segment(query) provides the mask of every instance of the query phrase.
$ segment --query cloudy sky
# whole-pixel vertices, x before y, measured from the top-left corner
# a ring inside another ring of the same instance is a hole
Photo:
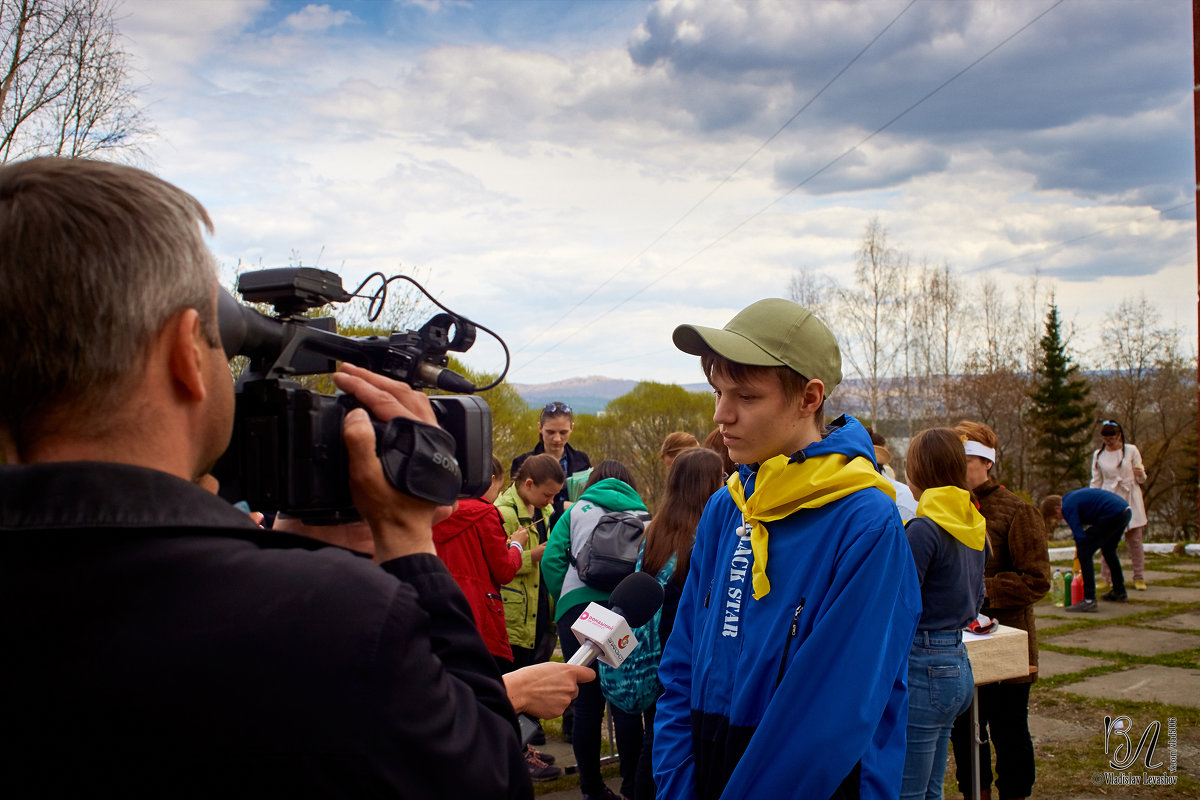
[[[275,0],[124,0],[120,22],[157,135],[146,148],[150,168],[201,198],[217,223],[212,248],[230,273],[237,262],[275,266],[300,263],[338,270],[350,289],[371,271],[419,273],[444,304],[500,332],[514,352],[510,381],[536,383],[588,375],[693,383],[700,375],[694,359],[673,350],[669,332],[681,321],[719,326],[750,301],[785,294],[798,269],[847,283],[866,223],[877,215],[892,242],[919,259],[948,264],[974,285],[986,274],[1013,290],[1036,273],[1052,288],[1081,348],[1098,338],[1100,320],[1122,297],[1145,296],[1195,341],[1196,275],[1190,3],[1185,0],[875,0],[861,3],[705,0],[407,0],[308,4]],[[503,353],[483,336],[465,360],[475,369],[499,371]]]

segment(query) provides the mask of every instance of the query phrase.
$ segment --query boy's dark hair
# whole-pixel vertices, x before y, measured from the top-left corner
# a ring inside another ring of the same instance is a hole
[[[1062,506],[1062,495],[1052,494],[1047,496],[1041,501],[1039,509],[1042,515],[1044,525],[1048,534],[1052,533],[1057,524],[1057,516]]]
[[[783,390],[785,401],[791,404],[802,398],[809,381],[806,377],[786,366],[755,366],[736,363],[711,351],[701,356],[701,364],[703,371],[710,383],[714,375],[720,374],[735,382],[745,382],[766,375],[773,375]],[[813,417],[818,429],[824,428],[824,400]]]

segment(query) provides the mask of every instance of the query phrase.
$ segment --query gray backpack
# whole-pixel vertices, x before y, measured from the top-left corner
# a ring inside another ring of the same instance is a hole
[[[613,511],[602,515],[576,556],[572,556],[570,560],[584,584],[596,590],[611,592],[621,580],[635,570],[645,532],[645,525],[651,519],[647,512]]]

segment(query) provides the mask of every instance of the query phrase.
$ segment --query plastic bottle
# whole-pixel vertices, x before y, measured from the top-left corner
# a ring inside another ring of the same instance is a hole
[[[1051,591],[1051,595],[1055,607],[1063,607],[1065,598],[1064,587],[1064,578],[1061,569],[1055,568],[1052,578]]]
[[[1071,583],[1071,605],[1081,602],[1084,598],[1084,589],[1080,563],[1077,556],[1074,561],[1074,577]]]
[[[1063,574],[1063,579],[1062,590],[1059,595],[1060,605],[1067,606],[1071,605],[1071,589],[1074,572],[1071,569],[1066,569]]]

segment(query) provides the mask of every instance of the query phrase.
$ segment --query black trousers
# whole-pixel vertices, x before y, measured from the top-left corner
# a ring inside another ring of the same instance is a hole
[[[996,753],[995,782],[1000,798],[1025,798],[1030,796],[1036,776],[1033,744],[1028,726],[1028,705],[1031,683],[999,684],[978,686],[978,700],[982,742],[979,746],[978,758],[981,790],[989,790],[993,783],[990,745],[994,745]],[[956,777],[960,792],[969,797],[972,786],[970,766],[971,728],[971,715],[969,711],[958,717],[952,729],[951,742],[956,763]]]
[[[1076,550],[1084,585],[1084,598],[1090,600],[1096,599],[1093,557],[1096,551],[1100,551],[1105,562],[1109,567],[1112,580],[1112,591],[1117,594],[1125,593],[1123,573],[1117,554],[1117,548],[1130,521],[1132,513],[1129,508],[1122,513],[1100,521],[1085,530],[1083,540],[1076,540]]]

